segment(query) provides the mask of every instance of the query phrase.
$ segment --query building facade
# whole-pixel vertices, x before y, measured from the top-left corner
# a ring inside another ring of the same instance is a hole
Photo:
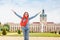
[[[47,22],[47,16],[44,11],[45,10],[42,10],[42,14],[40,14],[40,22],[35,22],[31,23],[29,27],[30,27],[30,32],[51,32],[58,31],[56,32],[60,31],[60,23],[57,24],[53,22]],[[10,31],[14,31],[21,30],[21,28],[20,24],[13,23],[9,23],[10,27]]]
[[[16,32],[17,30],[21,30],[21,26],[17,23],[8,23],[10,26],[10,31],[12,32]]]

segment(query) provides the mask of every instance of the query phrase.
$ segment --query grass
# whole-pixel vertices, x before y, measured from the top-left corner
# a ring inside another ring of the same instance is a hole
[[[60,37],[60,35],[59,34],[51,33],[30,33],[30,36],[35,37]]]
[[[60,34],[50,33],[29,33],[30,37],[60,37]],[[7,32],[7,35],[5,36],[23,36],[23,33],[19,34],[16,32]],[[3,32],[0,32],[0,36],[3,36],[2,33]]]

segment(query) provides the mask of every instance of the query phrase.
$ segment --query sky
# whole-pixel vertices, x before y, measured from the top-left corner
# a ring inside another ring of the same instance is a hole
[[[29,17],[33,16],[39,12],[42,11],[43,8],[45,10],[45,14],[47,14],[47,21],[50,22],[60,23],[60,0],[0,0],[0,22],[3,23],[11,22],[16,23],[20,23],[21,19],[15,15],[12,11],[13,10],[18,14],[22,16],[25,11],[27,11],[29,13]],[[38,16],[31,20],[30,22],[40,22],[40,15],[38,15]]]

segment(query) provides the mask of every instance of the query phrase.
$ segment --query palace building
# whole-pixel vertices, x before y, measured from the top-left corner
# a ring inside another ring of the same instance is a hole
[[[58,23],[51,22],[47,22],[47,14],[45,14],[44,10],[42,10],[42,14],[40,14],[40,22],[35,22],[31,23],[29,27],[30,27],[30,31],[33,32],[51,32],[58,31],[56,32],[60,31],[60,23],[56,24]],[[10,31],[14,31],[21,30],[21,28],[20,24],[13,23],[9,23],[10,27]]]

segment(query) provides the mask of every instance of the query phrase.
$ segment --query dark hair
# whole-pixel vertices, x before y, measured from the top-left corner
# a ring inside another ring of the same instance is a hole
[[[29,16],[28,12],[24,12],[23,16],[25,16],[25,13],[27,13],[28,18]]]

